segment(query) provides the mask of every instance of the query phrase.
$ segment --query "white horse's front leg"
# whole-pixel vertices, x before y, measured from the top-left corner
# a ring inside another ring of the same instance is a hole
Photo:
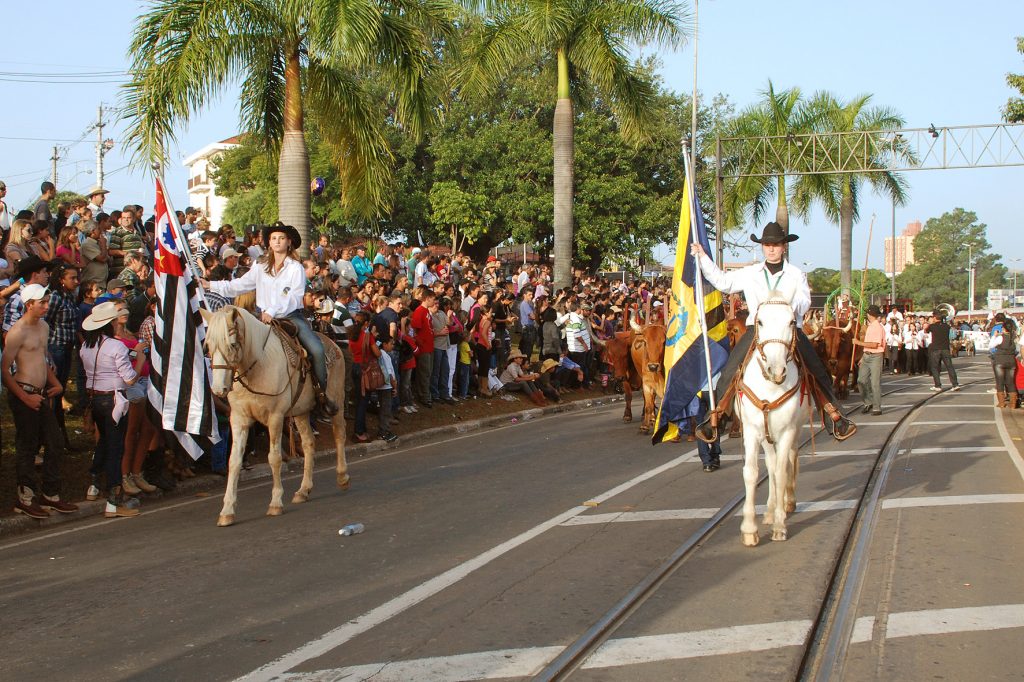
[[[774,523],[775,517],[775,510],[779,496],[779,491],[776,484],[777,480],[775,474],[777,463],[779,458],[778,453],[774,445],[769,443],[765,440],[762,445],[765,454],[766,470],[768,473],[768,496],[763,521],[764,525],[770,525]]]
[[[795,447],[790,449],[789,460],[790,465],[788,483],[786,490],[785,509],[787,513],[793,513],[796,508],[796,496],[795,492],[799,469],[798,450]]]
[[[315,445],[314,438],[308,415],[297,415],[293,421],[299,433],[304,458],[303,477],[299,490],[295,493],[292,499],[292,504],[299,504],[307,501],[313,486],[313,476]]]
[[[758,478],[758,452],[760,444],[760,435],[755,428],[744,428],[745,459],[743,469],[743,476],[745,488],[745,498],[743,506],[743,520],[741,524],[741,538],[744,545],[752,547],[757,545],[759,541],[759,529],[755,516],[755,503],[756,485]]]
[[[222,509],[218,518],[217,525],[222,527],[232,525],[234,521],[238,482],[245,448],[249,431],[253,421],[239,411],[233,410],[230,419],[232,434],[232,447],[229,459],[228,474]]]
[[[774,521],[772,531],[772,541],[784,541],[788,538],[786,525],[787,513],[786,497],[790,490],[791,458],[795,436],[795,429],[789,427],[780,436],[777,443],[779,454],[776,459],[774,470],[769,469],[770,477],[774,479],[772,486],[776,493],[775,505],[771,508],[774,512]]]
[[[268,420],[267,426],[269,434],[270,444],[268,456],[268,461],[271,467],[273,480],[271,501],[267,512],[267,516],[280,516],[283,512],[283,504],[282,500],[283,490],[281,475],[282,454],[281,449],[281,439],[283,428],[283,415],[273,414]]]

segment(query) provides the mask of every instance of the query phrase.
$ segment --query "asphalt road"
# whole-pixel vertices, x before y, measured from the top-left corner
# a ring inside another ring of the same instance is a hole
[[[63,679],[356,679],[397,680],[520,678],[533,675],[664,558],[741,487],[738,441],[726,441],[725,467],[712,475],[702,472],[692,444],[652,446],[620,419],[621,405],[516,423],[438,443],[391,451],[353,463],[351,491],[338,492],[329,466],[317,474],[311,502],[287,507],[280,518],[267,518],[268,482],[242,488],[235,527],[215,528],[220,498],[205,497],[149,506],[140,518],[76,523],[0,544],[0,606],[7,617],[0,639],[0,661],[5,679],[58,675]],[[882,517],[863,594],[859,639],[851,648],[848,679],[920,679],[922,656],[926,674],[986,669],[1000,680],[1024,669],[1020,647],[993,655],[1000,642],[1020,636],[1021,579],[1016,497],[980,500],[979,495],[1024,493],[1021,476],[995,426],[992,408],[965,407],[991,401],[983,386],[934,401],[965,406],[924,408],[886,498],[967,496],[953,504],[895,507]],[[817,439],[818,455],[804,455],[797,499],[817,503],[791,517],[789,541],[744,549],[738,539],[739,518],[727,523],[577,675],[582,680],[791,678],[828,574],[873,457],[894,422],[925,394],[926,382],[896,378],[909,395],[888,396],[885,415],[860,419],[860,434],[843,444]],[[938,618],[975,623],[973,631],[947,625],[949,634],[930,634],[907,613],[969,606],[989,611],[943,611]],[[363,535],[340,538],[337,529],[354,520],[367,525]],[[972,657],[948,660],[961,646],[955,637],[970,637]],[[985,377],[986,364],[979,359],[966,376]],[[286,503],[300,481],[286,479]],[[975,587],[966,595],[955,588],[958,579]],[[971,449],[928,454],[935,447]]]

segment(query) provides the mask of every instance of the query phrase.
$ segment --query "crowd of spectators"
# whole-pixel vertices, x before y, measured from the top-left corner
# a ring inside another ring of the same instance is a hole
[[[524,399],[538,406],[560,401],[568,391],[589,387],[608,371],[599,358],[600,342],[624,327],[622,313],[630,305],[657,316],[664,289],[639,281],[608,281],[576,272],[572,286],[554,291],[550,266],[521,263],[507,265],[491,254],[477,261],[442,247],[410,247],[401,242],[333,243],[322,235],[302,263],[305,274],[304,312],[312,327],[334,339],[347,359],[345,415],[353,420],[355,441],[396,440],[400,416],[478,398]],[[15,511],[36,518],[75,511],[75,504],[60,499],[60,459],[70,446],[64,414],[82,415],[95,443],[86,500],[106,499],[106,516],[133,516],[139,513],[139,496],[175,486],[168,464],[180,476],[191,475],[182,458],[167,455],[174,442],[151,419],[146,397],[156,298],[151,270],[154,218],[145,219],[143,207],[133,204],[107,212],[107,191],[97,186],[84,200],[58,204],[50,211],[56,188],[45,182],[35,208],[10,216],[1,200],[0,213],[9,218],[0,235],[0,305],[3,309],[3,385],[14,416],[18,495]],[[197,272],[211,282],[242,278],[266,253],[260,230],[211,225],[197,210],[177,214]],[[205,302],[212,311],[231,304],[259,314],[252,292],[230,298],[207,290]],[[378,364],[385,379],[383,387],[364,391],[361,376],[371,362]],[[226,471],[227,440],[209,454],[211,469]],[[229,436],[227,402],[216,400],[222,435]],[[367,419],[376,413],[373,433]]]

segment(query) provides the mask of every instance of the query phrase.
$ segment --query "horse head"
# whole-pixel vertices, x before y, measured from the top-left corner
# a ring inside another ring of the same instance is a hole
[[[199,309],[207,326],[206,345],[212,366],[212,389],[214,394],[223,398],[228,394],[232,387],[236,371],[245,371],[241,366],[246,356],[246,317],[251,317],[245,311],[234,306],[225,306],[216,312],[211,312],[203,308]]]
[[[792,360],[795,349],[796,324],[793,310],[790,304],[775,292],[759,306],[755,322],[757,359],[765,378],[776,384],[782,384],[786,379],[788,364]]]

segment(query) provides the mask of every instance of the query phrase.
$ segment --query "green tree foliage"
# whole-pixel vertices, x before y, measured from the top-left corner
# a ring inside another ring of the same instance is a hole
[[[1011,97],[1004,108],[1003,113],[1004,118],[1007,122],[1014,123],[1024,122],[1024,98],[1020,97]],[[1012,88],[1022,95],[1024,95],[1024,74],[1019,74],[1009,73],[1006,77],[1007,84]],[[1024,36],[1018,36],[1016,39],[1018,53],[1024,55]]]
[[[51,212],[55,212],[58,204],[62,202],[67,202],[69,203],[77,199],[88,199],[77,192],[66,190],[60,190],[55,194],[54,198],[48,202]],[[38,197],[32,200],[26,208],[34,209],[35,203],[38,199]]]
[[[972,249],[976,275],[975,286],[976,299],[971,309],[977,309],[979,302],[984,302],[986,289],[1001,288],[1005,281],[1006,268],[998,262],[999,255],[988,253],[991,246],[986,237],[986,225],[978,222],[975,212],[957,208],[937,218],[930,218],[914,241],[915,264],[908,266],[897,278],[897,289],[901,296],[913,298],[916,309],[930,308],[940,303],[949,303],[958,309],[964,309],[967,302],[969,245]]]
[[[487,208],[489,201],[487,197],[481,194],[466,192],[459,188],[457,183],[450,181],[436,182],[431,188],[429,198],[431,208],[430,219],[434,226],[449,230],[453,252],[461,250],[466,243],[473,244],[485,233],[494,215]]]
[[[864,271],[854,273],[853,288],[859,295],[862,275],[864,275],[864,296],[868,301],[873,296],[888,296],[891,292],[891,285],[888,276],[880,269],[868,268],[865,276]],[[807,274],[809,285],[813,294],[830,294],[839,288],[841,283],[841,274],[839,270],[828,268],[817,268]]]

